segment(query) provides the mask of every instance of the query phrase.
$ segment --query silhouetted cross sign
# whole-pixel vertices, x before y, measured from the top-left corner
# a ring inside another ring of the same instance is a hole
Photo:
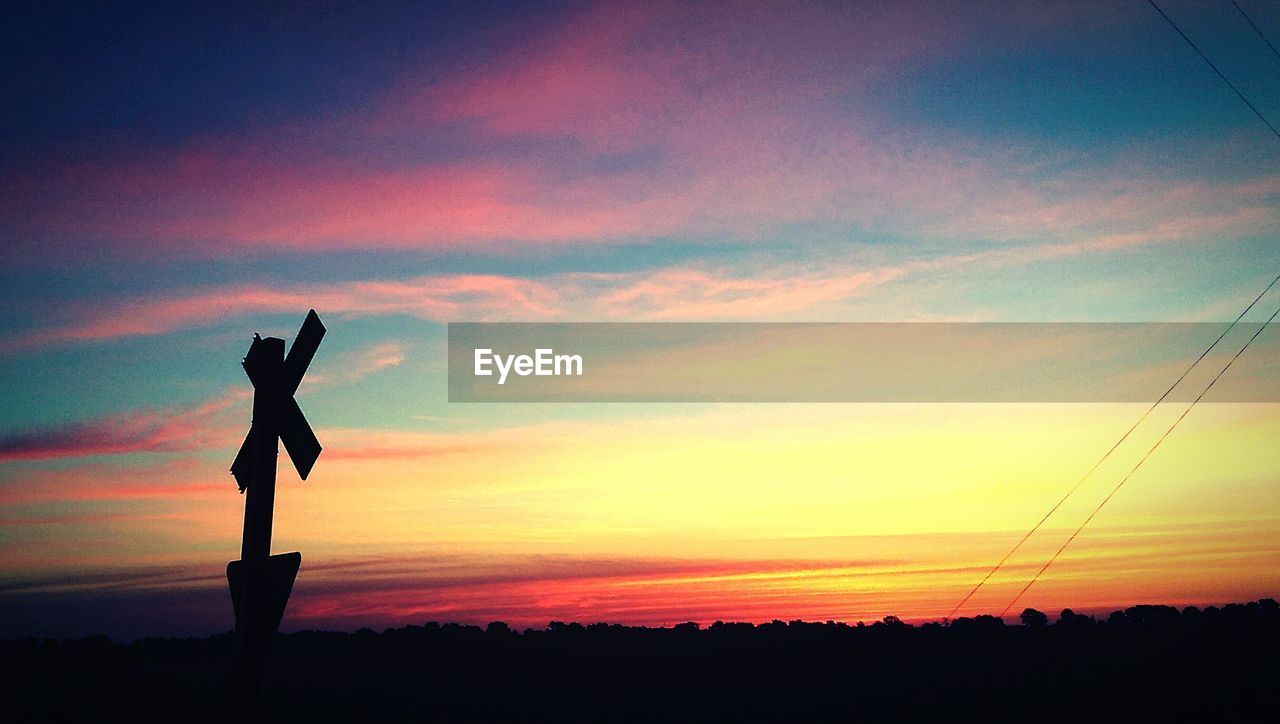
[[[243,493],[253,480],[252,462],[253,449],[260,439],[269,445],[274,444],[274,437],[280,437],[302,480],[306,479],[321,450],[320,445],[293,397],[326,331],[314,310],[310,310],[287,357],[283,357],[284,341],[277,338],[261,338],[256,336],[242,364],[255,388],[253,424],[230,469]]]
[[[227,573],[236,615],[237,655],[235,694],[238,708],[256,708],[261,697],[263,661],[271,639],[276,633],[301,562],[300,552],[270,555],[278,449],[277,440],[282,442],[301,478],[305,481],[322,448],[293,397],[326,331],[315,311],[310,310],[286,358],[284,339],[255,337],[242,365],[254,387],[252,422],[250,429],[230,469],[246,499],[242,541],[242,559],[228,564]]]

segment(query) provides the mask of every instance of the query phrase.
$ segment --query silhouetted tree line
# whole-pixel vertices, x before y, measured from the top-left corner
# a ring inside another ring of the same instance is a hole
[[[796,721],[805,720],[990,721],[1272,721],[1276,712],[1280,607],[1274,599],[1216,607],[1133,606],[1101,619],[1064,610],[1053,620],[1035,609],[1024,609],[1016,626],[990,615],[914,626],[891,616],[873,623],[805,622],[682,624],[667,629],[552,621],[547,628],[516,631],[500,621],[484,627],[435,623],[352,633],[308,631],[278,636],[271,691],[263,721]],[[203,639],[146,639],[118,645],[103,637],[64,641],[26,639],[0,642],[5,708],[19,717],[8,720],[227,721],[233,636],[226,634]]]

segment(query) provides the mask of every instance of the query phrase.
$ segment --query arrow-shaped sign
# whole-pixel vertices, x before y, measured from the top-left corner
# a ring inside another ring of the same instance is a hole
[[[233,561],[228,564],[226,571],[232,594],[233,605],[238,625],[272,635],[278,629],[301,562],[301,554],[297,552],[276,555],[247,564],[243,561]],[[248,608],[241,601],[244,589],[243,578],[246,572],[253,577],[250,587],[255,598],[255,605]]]

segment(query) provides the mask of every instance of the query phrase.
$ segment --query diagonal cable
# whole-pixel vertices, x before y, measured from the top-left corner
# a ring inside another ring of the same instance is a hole
[[[1268,47],[1275,56],[1280,60],[1280,50],[1277,49],[1239,4],[1234,0],[1230,0],[1232,4],[1251,27],[1258,36]]]
[[[1265,321],[1226,364],[1138,462],[1117,484],[1052,556],[1028,582],[1000,614],[1002,618],[1040,578],[1043,574],[1060,556],[1102,509],[1133,475],[1152,455],[1182,421],[1262,332],[1280,315],[1280,307]]]
[[[1192,362],[1174,382],[1125,432],[1106,452],[1043,516],[965,596],[951,611],[946,618],[950,619],[975,595],[1004,565],[1083,484],[1185,379],[1198,364],[1205,359],[1241,320],[1280,280],[1280,275],[1276,276],[1266,288],[1251,301],[1245,308],[1199,356]]]
[[[1163,10],[1152,0],[1147,0],[1151,5],[1204,61],[1219,77],[1278,138],[1280,138],[1280,132],[1257,108],[1218,68]]]

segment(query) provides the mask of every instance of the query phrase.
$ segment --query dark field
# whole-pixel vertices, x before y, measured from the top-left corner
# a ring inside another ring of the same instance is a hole
[[[913,627],[890,620],[866,626],[824,623],[717,624],[701,629],[689,624],[667,629],[553,623],[547,630],[514,632],[497,623],[486,628],[430,624],[372,633],[302,632],[278,637],[270,699],[252,720],[343,721],[843,721],[1274,721],[1280,694],[1280,605],[1270,600],[1201,610],[1139,605],[1103,619],[1066,615],[1051,623],[1034,613],[1024,614],[1024,625],[1005,625],[990,616]],[[1,642],[6,720],[228,721],[234,638],[229,634],[206,639],[142,640],[123,646],[101,638],[62,642],[27,640]]]

